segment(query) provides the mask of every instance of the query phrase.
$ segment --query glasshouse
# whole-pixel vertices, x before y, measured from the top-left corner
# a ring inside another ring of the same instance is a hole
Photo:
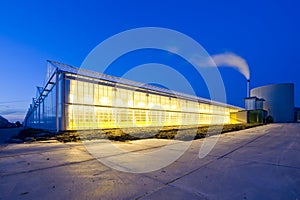
[[[167,126],[234,123],[230,118],[230,113],[239,111],[241,108],[182,93],[151,85],[132,81],[64,64],[52,61],[47,61],[47,73],[44,87],[37,87],[36,98],[33,99],[24,121],[26,127],[57,131],[58,132],[68,130],[84,130],[109,128]]]

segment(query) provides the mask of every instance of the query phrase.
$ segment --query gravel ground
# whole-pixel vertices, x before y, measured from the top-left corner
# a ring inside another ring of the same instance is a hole
[[[108,139],[114,141],[126,141],[142,139],[149,139],[153,138],[162,139],[173,139],[187,141],[198,139],[217,134],[222,133],[247,129],[262,125],[263,124],[229,124],[223,126],[217,125],[207,126],[203,125],[199,126],[185,126],[179,127],[175,126],[163,127],[136,127],[132,128],[112,129],[95,130],[73,131],[67,131],[57,134],[50,132],[42,130],[30,129],[19,129],[19,134],[14,136],[6,142],[15,143],[28,142],[50,140],[56,140],[62,142],[74,142],[82,140],[104,139]]]

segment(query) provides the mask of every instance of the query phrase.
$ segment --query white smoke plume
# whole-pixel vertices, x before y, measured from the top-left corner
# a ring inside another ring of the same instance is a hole
[[[207,59],[204,57],[199,56],[195,56],[195,55],[190,58],[190,61],[195,64],[199,67],[211,67],[216,65],[219,67],[225,67],[232,68],[238,71],[248,80],[250,80],[250,74],[249,67],[245,59],[233,53],[229,52],[213,55],[209,58]]]
[[[213,60],[218,67],[230,67],[235,69],[245,76],[246,80],[250,80],[250,74],[249,67],[245,59],[233,53],[227,52],[225,53],[213,55],[211,56]]]

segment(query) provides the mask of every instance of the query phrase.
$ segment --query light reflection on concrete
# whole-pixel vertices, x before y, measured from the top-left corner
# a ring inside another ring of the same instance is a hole
[[[185,198],[192,199],[296,199],[300,197],[300,124],[273,124],[260,127],[221,135],[218,142],[210,153],[205,157],[199,160],[198,153],[203,140],[193,141],[189,148],[180,158],[170,165],[154,172],[141,174],[124,173],[110,168],[100,162],[88,153],[82,143],[37,143],[0,145],[0,199],[137,199],[181,199]],[[124,150],[132,149],[140,153],[156,151],[156,148],[168,142],[163,140],[154,140],[142,141],[120,142],[114,143]],[[124,162],[129,162],[124,156],[120,156]]]

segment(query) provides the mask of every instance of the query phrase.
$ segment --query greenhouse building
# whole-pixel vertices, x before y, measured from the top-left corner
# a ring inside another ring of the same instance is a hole
[[[167,126],[232,123],[237,123],[230,119],[230,113],[242,110],[241,108],[178,92],[155,86],[132,81],[68,65],[52,61],[47,61],[47,73],[44,87],[37,87],[36,98],[33,99],[24,121],[26,127],[50,130],[58,132],[68,130],[81,130],[113,128],[134,127]]]

